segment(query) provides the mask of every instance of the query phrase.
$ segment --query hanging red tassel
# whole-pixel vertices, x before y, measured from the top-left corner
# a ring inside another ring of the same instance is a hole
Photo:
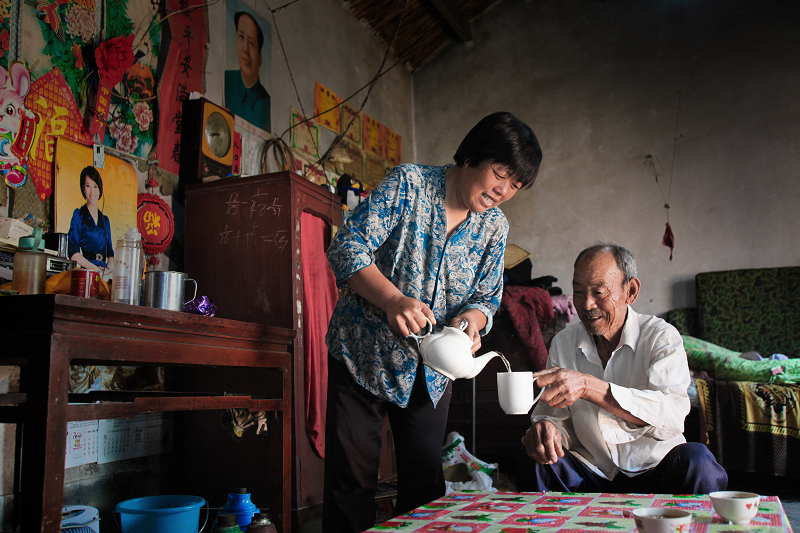
[[[674,241],[674,237],[669,221],[666,224],[666,229],[664,235],[662,239],[662,244],[670,248],[670,255],[669,259],[672,260],[673,256]]]

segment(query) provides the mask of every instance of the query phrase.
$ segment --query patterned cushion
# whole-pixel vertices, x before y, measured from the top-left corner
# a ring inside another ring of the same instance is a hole
[[[701,273],[696,276],[699,337],[705,340],[732,350],[745,351],[755,350],[766,358],[775,353],[781,353],[791,357],[800,357],[800,275],[800,267],[750,269]]]
[[[669,311],[666,316],[666,321],[675,327],[682,335],[697,336],[699,335],[698,327],[697,308],[682,308]]]

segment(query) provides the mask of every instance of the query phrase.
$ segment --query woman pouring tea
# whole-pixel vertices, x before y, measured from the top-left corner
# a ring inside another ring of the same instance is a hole
[[[113,271],[113,261],[114,253],[112,245],[110,223],[108,217],[102,213],[98,206],[98,202],[103,195],[103,184],[101,176],[95,167],[87,166],[80,172],[80,181],[81,193],[87,202],[80,208],[74,210],[68,235],[68,256],[81,267],[93,270]]]
[[[465,137],[454,155],[455,165],[435,166],[407,164],[394,168],[349,215],[332,241],[327,255],[340,290],[326,339],[329,348],[323,522],[324,533],[362,531],[374,526],[374,503],[379,467],[382,420],[388,413],[397,458],[398,488],[395,514],[401,514],[444,495],[445,489],[441,457],[452,387],[449,378],[423,365],[415,342],[406,338],[431,323],[460,326],[472,341],[471,353],[480,349],[480,337],[489,331],[502,294],[503,257],[509,224],[497,206],[513,197],[518,190],[534,184],[543,154],[533,130],[511,113],[501,112],[484,117]]]

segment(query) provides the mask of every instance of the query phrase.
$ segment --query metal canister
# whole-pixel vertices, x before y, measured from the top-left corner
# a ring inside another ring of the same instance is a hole
[[[99,292],[100,276],[98,270],[91,270],[80,268],[71,271],[71,295],[88,298],[97,298]]]
[[[269,519],[267,513],[256,513],[248,526],[247,525],[246,533],[276,533],[276,527]]]

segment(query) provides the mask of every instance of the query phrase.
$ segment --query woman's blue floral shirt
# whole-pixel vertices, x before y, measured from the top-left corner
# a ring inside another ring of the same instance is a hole
[[[448,240],[444,203],[446,166],[403,165],[393,169],[351,213],[339,229],[328,251],[328,258],[340,289],[339,298],[331,319],[326,339],[330,355],[345,363],[357,382],[375,395],[402,407],[408,404],[420,357],[416,341],[399,337],[391,331],[384,312],[347,288],[346,280],[357,271],[373,263],[403,294],[426,303],[436,316],[438,328],[448,325],[453,318],[468,308],[476,308],[487,316],[488,322],[481,335],[489,331],[502,294],[503,257],[509,224],[500,209],[492,208],[483,213],[471,213]],[[448,384],[448,378],[425,366],[427,388],[435,406]]]

